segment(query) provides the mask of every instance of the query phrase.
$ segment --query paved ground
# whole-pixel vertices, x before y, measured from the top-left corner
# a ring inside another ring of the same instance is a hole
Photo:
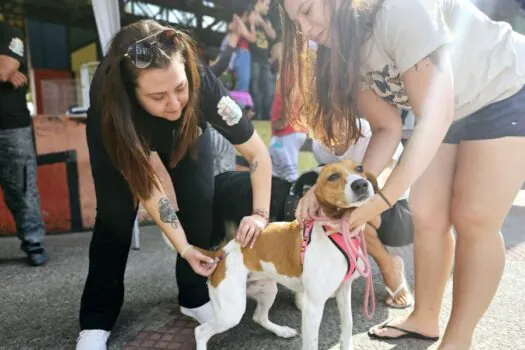
[[[87,269],[87,257],[90,233],[48,236],[48,246],[52,258],[46,267],[32,268],[25,266],[15,238],[0,238],[0,349],[73,349],[78,330],[77,313],[81,293]],[[150,349],[157,348],[189,349],[193,347],[191,334],[194,323],[179,314],[175,304],[176,286],[174,279],[174,255],[165,245],[156,227],[142,228],[142,246],[140,251],[131,251],[126,277],[126,299],[121,315],[112,335],[109,349]],[[505,223],[503,232],[508,250],[505,274],[496,298],[475,335],[474,349],[525,349],[524,327],[525,321],[525,300],[522,293],[525,288],[525,191],[522,191]],[[213,339],[209,349],[300,349],[300,339],[282,340],[262,329],[250,320],[255,305],[250,301],[247,314],[239,326]],[[376,277],[376,296],[379,304],[373,321],[367,321],[362,318],[363,281],[355,283],[353,298],[355,327],[354,332],[355,349],[435,349],[430,344],[404,341],[385,343],[370,340],[365,331],[373,324],[402,313],[384,308],[380,302],[385,295]],[[300,324],[300,314],[293,306],[291,293],[282,289],[271,312],[272,319],[276,322],[298,328]],[[334,301],[330,301],[327,305],[321,331],[321,349],[338,349],[339,316]],[[451,284],[447,288],[442,319],[444,327],[451,303]],[[411,249],[407,247],[398,251],[411,267]]]

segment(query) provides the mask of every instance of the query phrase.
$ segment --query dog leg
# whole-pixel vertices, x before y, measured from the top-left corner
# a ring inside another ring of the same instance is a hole
[[[322,300],[310,297],[306,292],[303,297],[302,324],[302,350],[318,350],[319,334],[319,330],[324,310],[324,307],[326,300]]]
[[[342,284],[337,292],[336,297],[338,308],[340,313],[341,323],[341,343],[340,350],[352,350],[353,348],[352,336],[353,328],[353,321],[351,299],[351,285],[352,281],[348,281]]]
[[[304,308],[304,293],[302,292],[295,292],[294,294],[294,298],[295,306],[296,306],[298,310],[302,311]]]
[[[197,350],[206,350],[209,339],[215,335],[222,333],[236,326],[240,322],[245,311],[246,303],[246,299],[245,297],[241,300],[239,300],[235,303],[224,303],[220,301],[219,307],[215,307],[217,304],[214,305],[214,319],[195,328],[195,332],[196,346]],[[216,303],[218,301],[212,301],[212,303]]]
[[[255,281],[249,283],[247,291],[248,297],[257,300],[257,305],[253,316],[253,320],[264,328],[283,338],[289,338],[297,335],[297,331],[289,327],[277,325],[269,320],[269,311],[274,302],[278,291],[277,284],[274,280],[263,279]]]
[[[226,331],[238,325],[241,320],[246,308],[246,282],[247,274],[243,271],[233,271],[231,275],[227,278],[217,287],[209,286],[209,295],[213,310],[213,319],[195,328],[196,350],[206,350],[209,339],[215,335]]]

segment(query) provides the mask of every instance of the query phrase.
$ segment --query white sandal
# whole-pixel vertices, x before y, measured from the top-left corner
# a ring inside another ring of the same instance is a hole
[[[401,284],[397,287],[395,291],[392,291],[389,287],[385,285],[385,289],[392,301],[392,303],[388,303],[385,299],[385,304],[389,307],[397,309],[405,309],[413,305],[413,298],[408,286],[405,275],[404,262],[402,264],[402,280]],[[395,298],[401,293],[405,288],[408,292],[407,297],[407,303],[403,305],[398,305],[394,303]]]

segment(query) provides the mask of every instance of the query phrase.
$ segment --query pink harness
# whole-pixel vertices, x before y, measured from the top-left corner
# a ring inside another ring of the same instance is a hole
[[[362,277],[366,279],[365,290],[364,313],[366,318],[370,319],[375,311],[375,301],[371,268],[368,258],[364,234],[364,230],[350,232],[349,228],[348,221],[344,219],[337,220],[328,218],[318,218],[306,222],[303,233],[303,239],[301,249],[301,263],[304,263],[304,258],[307,247],[311,240],[311,233],[316,222],[338,223],[341,227],[341,232],[335,232],[328,235],[330,239],[342,253],[346,258],[348,265],[348,269],[343,282],[348,281],[356,270]],[[364,264],[364,269],[361,269],[357,263],[360,258]],[[322,225],[324,232],[330,231],[331,227],[326,225]],[[368,313],[368,307],[370,303],[371,298],[372,311]]]

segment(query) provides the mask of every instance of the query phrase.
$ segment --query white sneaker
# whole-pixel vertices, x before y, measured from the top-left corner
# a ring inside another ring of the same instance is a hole
[[[107,350],[106,344],[108,339],[110,335],[110,331],[100,330],[84,330],[81,331],[77,340],[76,350]]]
[[[197,308],[190,308],[180,307],[181,313],[196,320],[197,321],[201,324],[206,323],[212,320],[213,318],[213,311],[212,307],[211,302],[209,302]]]

